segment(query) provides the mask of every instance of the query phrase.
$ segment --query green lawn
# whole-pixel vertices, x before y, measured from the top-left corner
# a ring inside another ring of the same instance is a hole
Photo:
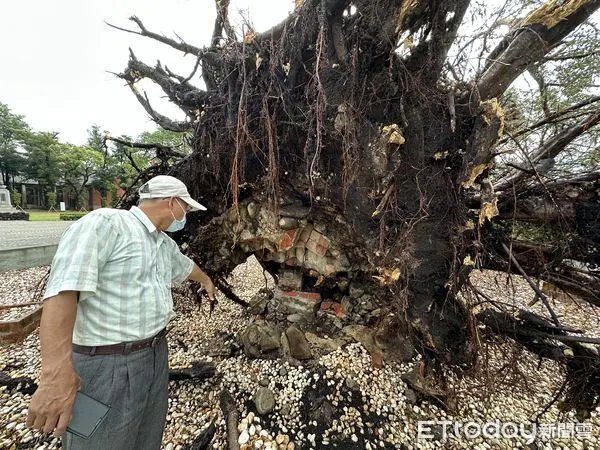
[[[58,212],[33,211],[29,211],[29,220],[32,221],[58,221],[60,213]]]

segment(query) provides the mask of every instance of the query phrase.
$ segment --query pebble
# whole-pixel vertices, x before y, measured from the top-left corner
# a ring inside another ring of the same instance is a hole
[[[238,443],[241,445],[245,444],[250,440],[250,436],[249,433],[245,430],[241,432],[238,439]]]

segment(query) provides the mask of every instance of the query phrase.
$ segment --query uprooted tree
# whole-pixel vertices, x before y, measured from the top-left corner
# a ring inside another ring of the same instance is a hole
[[[376,285],[378,300],[388,308],[378,325],[383,335],[410,339],[427,360],[468,366],[476,357],[480,323],[496,333],[509,335],[536,353],[565,363],[570,384],[569,407],[587,410],[599,404],[600,362],[593,340],[561,324],[536,283],[542,279],[600,306],[599,250],[600,242],[600,170],[591,163],[558,170],[574,142],[586,137],[585,149],[597,151],[597,137],[591,133],[600,121],[599,98],[583,88],[573,104],[548,101],[553,88],[544,78],[544,69],[560,61],[597,59],[597,48],[583,51],[568,43],[568,36],[580,29],[600,6],[600,0],[552,0],[510,21],[503,20],[509,1],[467,38],[458,31],[472,12],[483,8],[466,0],[430,1],[372,0],[297,0],[295,12],[271,30],[257,34],[249,25],[239,39],[228,21],[229,0],[217,0],[217,17],[211,44],[202,48],[152,32],[138,17],[130,18],[137,28],[127,31],[156,40],[197,59],[190,76],[177,75],[161,64],[149,67],[132,53],[122,77],[150,116],[167,130],[193,133],[191,154],[181,158],[164,152],[160,164],[141,174],[140,180],[158,173],[174,174],[186,182],[192,195],[210,208],[208,214],[194,216],[181,240],[187,242],[186,251],[219,281],[252,253],[275,276],[288,269],[301,272],[314,290],[343,291],[350,284]],[[462,293],[469,285],[469,273],[479,267],[524,274],[548,309],[547,318],[525,311],[506,310],[493,300],[480,302],[476,310]],[[539,84],[541,115],[522,111],[507,90],[527,70]],[[157,112],[135,84],[142,79],[153,80],[186,115],[185,121],[175,121]],[[501,39],[492,38],[503,26],[509,30]],[[193,86],[192,80],[202,78],[204,89]],[[136,200],[133,188],[127,201]]]

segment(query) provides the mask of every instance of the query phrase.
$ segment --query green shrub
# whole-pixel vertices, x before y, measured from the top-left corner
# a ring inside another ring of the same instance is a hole
[[[21,207],[22,199],[22,194],[16,190],[12,190],[10,193],[12,204],[15,208],[17,208]]]
[[[57,198],[57,194],[54,192],[49,192],[47,195],[48,200],[48,204],[50,207],[54,207],[56,206]]]
[[[71,211],[69,212],[61,212],[59,218],[59,220],[77,220],[86,215],[88,213],[86,212],[75,211]]]

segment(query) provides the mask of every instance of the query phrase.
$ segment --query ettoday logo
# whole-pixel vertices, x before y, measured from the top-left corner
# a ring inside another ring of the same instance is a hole
[[[532,444],[536,438],[543,441],[554,439],[590,439],[592,435],[592,425],[584,423],[543,423],[539,424],[533,423],[527,424],[512,422],[503,422],[497,421],[481,423],[471,422],[464,423],[445,420],[436,421],[419,421],[417,425],[417,440],[430,440],[434,439],[444,441],[451,436],[460,439],[476,439],[481,437],[486,440],[499,439],[515,439],[524,440],[526,444]]]

